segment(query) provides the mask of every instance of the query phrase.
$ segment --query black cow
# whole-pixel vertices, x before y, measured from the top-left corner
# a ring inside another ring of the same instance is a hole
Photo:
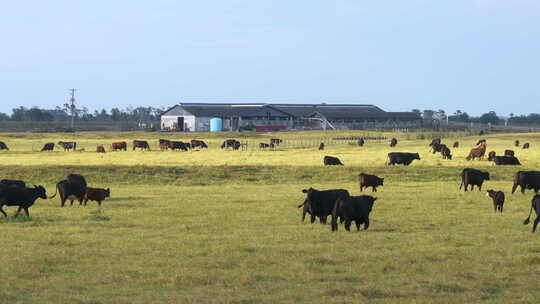
[[[433,154],[434,154],[438,152],[442,152],[441,151],[444,145],[446,147],[445,145],[439,143],[435,143],[431,145],[430,144]]]
[[[505,199],[505,197],[504,192],[500,191],[491,190],[487,190],[486,195],[487,196],[493,199],[493,207],[495,212],[499,211],[499,212],[503,213],[503,207]]]
[[[271,138],[270,141],[271,146],[273,144],[274,146],[278,146],[283,142],[282,139],[276,138]]]
[[[392,153],[388,153],[388,161],[387,165],[403,164],[403,165],[407,166],[411,164],[413,160],[418,159],[416,160],[420,160],[420,157],[418,153],[395,152],[390,152]]]
[[[532,232],[534,233],[540,220],[540,195],[535,195],[532,200],[530,212],[528,217],[524,222],[523,224],[526,225],[530,222],[530,219],[533,208],[537,216],[536,217],[533,224]]]
[[[521,188],[521,192],[523,195],[526,189],[533,189],[537,194],[540,188],[540,171],[518,171],[514,176],[514,183],[512,189],[512,193],[513,195],[518,186],[522,187]]]
[[[390,143],[390,147],[394,147],[396,146],[398,142],[396,138],[392,138]]]
[[[259,146],[260,149],[273,148],[274,148],[274,144],[272,143],[269,144],[265,143],[260,143]]]
[[[443,159],[447,159],[451,160],[452,158],[451,151],[446,145],[442,145],[441,150],[441,154],[443,158]]]
[[[339,217],[344,224],[346,230],[350,232],[350,228],[352,221],[355,221],[357,231],[361,230],[359,225],[364,224],[364,230],[367,230],[369,226],[369,215],[372,210],[376,197],[365,195],[360,196],[352,196],[342,197],[336,200],[332,213],[332,218],[331,227],[332,231],[338,231],[338,225],[337,221]]]
[[[108,197],[110,197],[110,190],[109,188],[105,189],[99,188],[93,188],[87,187],[84,198],[84,206],[86,206],[88,201],[89,200],[98,202],[98,205],[101,206],[101,202],[105,200]]]
[[[181,141],[171,141],[169,144],[170,149],[173,150],[179,150],[188,151],[189,148],[188,144]]]
[[[489,172],[481,171],[476,169],[470,168],[464,168],[460,175],[461,177],[461,184],[459,189],[461,189],[464,185],[464,191],[467,192],[468,190],[468,186],[471,185],[471,191],[474,189],[474,185],[478,186],[479,190],[480,191],[481,191],[482,185],[485,180],[490,180],[490,177]]]
[[[512,150],[507,149],[507,150],[504,151],[504,156],[515,156],[515,152]]]
[[[22,209],[28,217],[29,215],[28,208],[32,206],[38,198],[47,199],[46,191],[43,186],[35,186],[34,188],[14,187],[9,188],[3,191],[0,195],[0,212],[6,217],[8,216],[2,208],[4,205],[9,206],[17,206],[19,207],[15,214],[16,218]]]
[[[520,141],[519,140],[515,140],[515,147],[519,147],[520,145]]]
[[[234,139],[226,139],[221,146],[221,149],[228,148],[230,147],[231,148],[234,150],[239,150],[241,143],[238,141]]]
[[[98,145],[96,149],[96,152],[99,153],[106,153],[105,149],[102,145]]]
[[[490,151],[488,154],[488,161],[493,161],[496,156],[496,152],[494,151]]]
[[[59,146],[63,147],[64,151],[68,151],[71,150],[76,151],[76,142],[67,142],[59,141],[58,144]]]
[[[494,163],[497,165],[521,165],[519,161],[516,157],[512,156],[495,156],[493,159]]]
[[[5,143],[1,141],[0,142],[0,150],[9,150],[9,149]]]
[[[322,141],[319,146],[318,150],[324,150],[325,149],[325,145]]]
[[[529,143],[525,143],[523,146],[523,149],[529,149],[530,148],[530,144]]]
[[[82,204],[87,188],[87,184],[85,179],[82,175],[76,174],[69,174],[66,180],[63,180],[57,183],[56,187],[56,191],[54,195],[50,197],[51,199],[55,197],[58,192],[60,194],[61,202],[61,207],[64,207],[66,200],[70,199],[70,204],[73,205],[73,200],[78,200],[80,205]]]
[[[56,144],[52,143],[46,143],[41,150],[42,151],[53,151],[54,149],[54,145]]]
[[[150,150],[150,147],[147,141],[135,140],[133,142],[133,150],[137,149],[135,148],[140,148],[142,150]]]
[[[433,147],[435,145],[439,145],[441,144],[441,140],[440,138],[437,138],[433,139],[429,145],[431,147]]]
[[[336,157],[328,156],[324,156],[323,161],[323,162],[325,166],[334,165],[343,165],[343,163]]]
[[[360,176],[359,177],[360,190],[362,193],[364,188],[372,187],[372,192],[377,192],[377,187],[379,186],[383,186],[384,182],[384,178],[381,178],[375,175],[365,174],[366,173],[362,173],[358,175]]]
[[[208,148],[208,146],[205,142],[201,140],[197,140],[193,139],[190,143],[191,143],[191,147],[192,149],[199,148]]]
[[[357,145],[361,147],[364,146],[365,142],[364,138],[363,137],[359,139],[357,143]]]
[[[303,204],[299,205],[298,208],[303,207],[303,211],[302,220],[304,220],[306,213],[310,213],[311,217],[311,223],[314,223],[317,216],[319,219],[321,224],[326,224],[327,217],[332,214],[332,211],[334,207],[336,200],[341,197],[348,197],[350,193],[346,190],[342,189],[338,189],[324,190],[321,191],[311,188],[307,189],[303,189],[302,192],[308,194]]]

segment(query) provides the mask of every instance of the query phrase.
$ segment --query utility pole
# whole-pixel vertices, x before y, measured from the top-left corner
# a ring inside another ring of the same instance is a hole
[[[72,88],[74,89],[70,89],[70,95],[69,104],[64,105],[69,108],[71,116],[71,129],[74,130],[74,124],[75,108],[76,110],[75,103],[75,93],[76,89]]]

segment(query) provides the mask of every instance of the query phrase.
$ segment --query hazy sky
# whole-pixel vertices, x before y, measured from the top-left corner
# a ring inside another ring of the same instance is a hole
[[[295,1],[263,0],[133,1],[22,0],[3,2],[0,6],[0,111],[9,113],[17,106],[52,108],[65,102],[70,88],[77,88],[78,103],[91,109],[145,105],[168,106],[183,101],[334,103],[371,103],[390,111],[418,109],[443,109],[452,114],[457,108],[476,115],[492,110],[500,114],[540,112],[540,0],[396,0],[392,1],[324,0]]]

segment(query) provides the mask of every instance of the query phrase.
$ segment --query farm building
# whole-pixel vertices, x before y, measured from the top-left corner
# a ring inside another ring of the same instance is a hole
[[[172,107],[163,113],[161,117],[161,128],[165,130],[190,132],[189,131],[203,132],[208,131],[236,131],[244,129],[254,129],[258,131],[274,131],[290,129],[360,129],[368,127],[409,127],[421,125],[421,118],[418,114],[411,112],[387,112],[374,105],[356,104],[278,104],[256,103],[251,104],[237,103],[181,103]]]

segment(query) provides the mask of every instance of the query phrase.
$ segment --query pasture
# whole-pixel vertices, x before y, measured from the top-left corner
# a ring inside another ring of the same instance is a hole
[[[531,226],[522,224],[528,213],[533,192],[510,194],[513,175],[517,170],[538,170],[540,166],[540,134],[512,134],[477,136],[446,134],[442,141],[450,147],[458,139],[461,148],[452,149],[453,161],[428,152],[432,134],[384,134],[389,140],[367,141],[363,148],[341,140],[328,143],[324,152],[306,144],[324,138],[371,135],[363,132],[343,131],[264,134],[168,134],[154,133],[0,134],[10,151],[0,151],[1,178],[19,179],[45,186],[48,196],[54,194],[54,185],[72,171],[84,175],[91,187],[111,187],[111,196],[99,209],[95,202],[89,202],[87,207],[76,205],[60,208],[59,199],[38,200],[30,210],[31,217],[13,217],[15,207],[4,207],[9,217],[0,217],[1,303],[407,303],[537,303],[539,296],[537,274],[540,264],[540,233],[531,234]],[[337,233],[332,233],[329,225],[301,223],[299,206],[306,196],[300,190],[311,187],[319,189],[345,188],[355,195],[360,195],[357,177],[361,171],[386,178],[378,193],[364,192],[378,198],[372,211],[370,230],[348,233],[341,226]],[[494,213],[491,200],[483,191],[459,192],[459,173],[466,167],[488,170],[492,176],[483,189],[503,190],[506,195],[504,213]],[[497,166],[487,161],[466,161],[465,157],[479,138],[487,138],[487,151],[495,150],[499,155],[506,149],[514,149],[523,166]],[[159,151],[158,138],[179,140],[202,139],[210,145],[208,150],[183,152]],[[387,152],[419,152],[422,159],[407,166],[385,166]],[[84,152],[37,152],[44,143],[73,139]],[[128,152],[94,153],[96,145],[121,140],[128,141]],[[217,147],[227,137],[250,142],[248,151],[223,151]],[[282,138],[290,143],[271,151],[257,149],[258,142],[267,142],[272,137]],[[153,151],[130,151],[132,139],[148,140]],[[338,156],[346,166],[324,167],[321,162],[324,155]],[[523,150],[513,145],[515,139],[531,143],[531,149]],[[399,139],[397,147],[389,148],[390,137]]]

